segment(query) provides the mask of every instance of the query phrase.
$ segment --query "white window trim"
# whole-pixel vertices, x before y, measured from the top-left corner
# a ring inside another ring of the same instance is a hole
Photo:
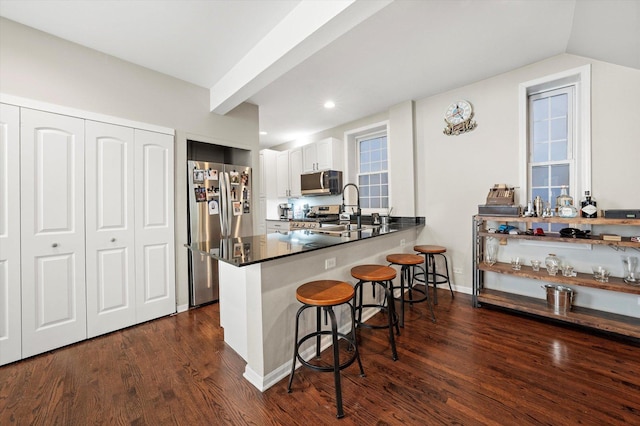
[[[548,90],[572,84],[576,84],[576,101],[579,113],[575,115],[574,134],[576,141],[575,164],[580,166],[574,168],[572,177],[575,183],[570,195],[576,200],[580,200],[585,190],[591,190],[591,81],[591,69],[590,64],[519,84],[518,94],[519,114],[519,187],[527,193],[522,195],[528,197],[528,168],[527,164],[528,148],[528,96],[543,90]],[[518,200],[522,204],[526,204],[526,200]],[[577,168],[581,170],[577,176]]]
[[[357,184],[358,166],[358,157],[357,140],[365,136],[383,132],[387,135],[387,171],[389,175],[389,204],[391,207],[393,197],[390,177],[391,175],[391,161],[390,136],[389,121],[385,120],[378,122],[363,126],[359,128],[349,130],[344,132],[344,147],[345,169],[343,173],[344,180],[343,184],[349,183],[353,183]],[[380,209],[368,208],[361,211],[365,215],[369,215],[373,213],[387,214],[388,209]]]
[[[519,122],[519,187],[526,192],[525,197],[529,195],[528,174],[528,140],[529,132],[528,95],[565,86],[571,84],[576,84],[575,94],[579,112],[575,114],[574,135],[576,139],[575,163],[580,169],[579,175],[575,166],[572,172],[575,183],[570,195],[577,201],[586,189],[591,191],[591,65],[586,65],[519,84],[518,90]],[[556,247],[561,243],[552,243],[530,240],[519,240],[520,244],[525,245]],[[563,244],[562,248],[583,249],[590,250],[593,246],[580,244]],[[518,200],[521,204],[527,200]]]

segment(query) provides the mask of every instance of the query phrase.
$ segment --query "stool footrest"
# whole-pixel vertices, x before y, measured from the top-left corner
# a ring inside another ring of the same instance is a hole
[[[334,372],[334,366],[321,366],[313,364],[307,361],[300,355],[299,351],[297,351],[297,359],[305,366],[314,370],[324,372]],[[331,330],[321,330],[321,331],[309,333],[300,339],[298,343],[298,348],[306,341],[312,338],[323,335],[332,335]],[[354,349],[352,356],[350,357],[339,365],[339,369],[341,370],[348,367],[356,361],[357,357],[357,353]],[[354,341],[349,335],[338,332],[337,334],[339,338],[346,340],[349,344],[349,349],[355,348]]]

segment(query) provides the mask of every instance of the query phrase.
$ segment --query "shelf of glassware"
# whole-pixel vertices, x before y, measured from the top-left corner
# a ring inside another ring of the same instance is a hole
[[[542,236],[489,233],[484,227],[487,222],[509,223],[513,224],[522,223],[569,223],[573,227],[584,224],[593,225],[640,226],[640,220],[635,219],[579,218],[568,218],[508,217],[475,215],[474,220],[474,257],[473,298],[474,306],[479,307],[481,303],[498,306],[512,310],[628,336],[640,339],[640,318],[631,317],[597,310],[574,306],[568,313],[557,313],[546,305],[546,300],[519,295],[507,292],[483,288],[484,273],[488,272],[512,275],[518,277],[566,285],[574,285],[624,293],[640,295],[640,286],[633,286],[624,282],[622,278],[612,277],[605,283],[594,280],[591,274],[577,273],[575,277],[566,277],[561,274],[550,276],[544,268],[536,272],[530,267],[524,266],[518,271],[512,269],[510,264],[498,262],[490,266],[482,263],[485,238],[539,240],[561,242],[573,244],[591,244],[606,245],[618,248],[632,248],[640,251],[640,243],[631,241],[629,237],[623,237],[621,241],[609,241],[596,234],[587,239],[565,238],[553,233]]]

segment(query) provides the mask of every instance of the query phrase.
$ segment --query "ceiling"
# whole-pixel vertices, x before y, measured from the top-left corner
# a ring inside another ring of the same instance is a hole
[[[47,0],[0,0],[0,16],[211,90],[211,111],[223,114],[245,101],[259,105],[262,148],[303,138],[308,135],[386,110],[390,106],[406,100],[423,98],[491,77],[561,53],[569,53],[640,69],[640,0],[355,0]],[[326,100],[333,100],[337,107],[326,110],[323,105]]]

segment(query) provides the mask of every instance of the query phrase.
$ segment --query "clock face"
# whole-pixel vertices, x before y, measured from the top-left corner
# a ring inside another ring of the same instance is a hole
[[[464,100],[460,100],[451,104],[445,113],[445,119],[449,124],[455,125],[463,122],[467,120],[471,117],[472,112],[472,108],[469,102]]]

